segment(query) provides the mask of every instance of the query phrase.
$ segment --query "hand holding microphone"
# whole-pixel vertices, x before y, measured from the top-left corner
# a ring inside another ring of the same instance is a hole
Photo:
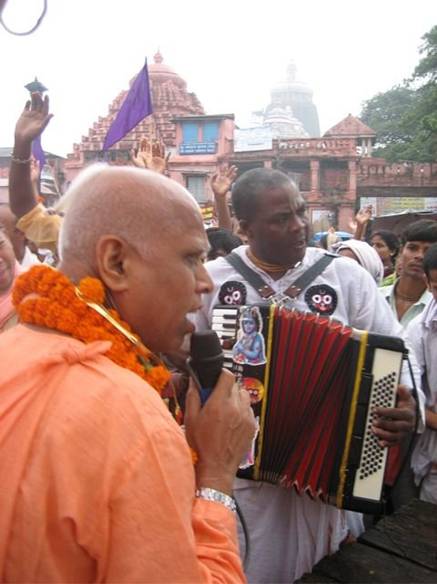
[[[196,387],[196,382],[191,379],[186,401],[185,416],[186,437],[190,445],[198,454],[199,460],[196,466],[197,487],[209,487],[231,495],[233,481],[240,462],[249,449],[256,427],[248,393],[238,388],[232,373],[222,369],[223,355],[217,335],[211,330],[207,333],[194,333],[192,341],[192,354],[189,367],[195,371],[200,388]]]

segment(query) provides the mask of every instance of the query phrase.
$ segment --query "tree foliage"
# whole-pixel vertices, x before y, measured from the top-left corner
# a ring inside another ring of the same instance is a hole
[[[377,142],[374,154],[381,156],[392,162],[405,160],[422,161],[437,161],[437,26],[435,26],[422,37],[424,42],[420,49],[421,58],[413,73],[411,78],[383,93],[379,93],[364,103],[360,118],[377,133]]]

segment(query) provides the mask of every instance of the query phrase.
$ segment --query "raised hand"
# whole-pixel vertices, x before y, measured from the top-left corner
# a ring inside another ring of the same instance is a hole
[[[165,144],[160,140],[154,139],[150,142],[147,138],[143,138],[136,149],[131,150],[131,159],[134,165],[140,168],[145,168],[163,174],[167,167],[169,156],[165,157]]]
[[[213,391],[206,404],[202,408],[198,391],[191,382],[186,401],[185,421],[186,436],[189,444],[195,450],[199,457],[196,467],[197,486],[213,488],[231,495],[235,475],[241,461],[250,448],[251,442],[255,434],[256,424],[250,404],[250,395],[244,390],[240,390],[236,384],[234,376],[229,371],[223,371]]]
[[[134,165],[140,168],[148,168],[148,165],[151,159],[151,146],[148,140],[145,138],[140,141],[137,147],[131,150],[131,159]]]
[[[221,169],[217,172],[212,175],[210,183],[215,197],[221,198],[225,197],[227,193],[230,189],[237,175],[238,170],[236,166],[232,166],[227,168]]]
[[[53,115],[49,113],[49,99],[47,95],[43,98],[40,93],[34,92],[31,96],[31,100],[27,101],[25,107],[16,124],[15,131],[15,140],[16,144],[31,144],[34,139],[41,135],[48,124]]]
[[[356,222],[361,225],[363,225],[367,224],[372,217],[372,205],[367,205],[367,206],[359,210],[355,217]]]

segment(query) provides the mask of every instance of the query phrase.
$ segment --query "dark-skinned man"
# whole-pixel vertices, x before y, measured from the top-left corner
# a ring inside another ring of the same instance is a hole
[[[251,542],[251,558],[246,574],[250,582],[293,582],[324,556],[336,551],[348,534],[347,517],[346,513],[319,501],[267,483],[237,479],[234,489],[247,523]],[[241,175],[234,185],[232,193],[233,208],[249,244],[234,250],[245,264],[259,275],[276,293],[284,293],[292,283],[321,257],[324,251],[306,246],[307,220],[304,200],[288,176],[279,171],[267,169],[253,169]],[[293,301],[295,309],[328,315],[353,327],[400,337],[401,329],[369,274],[356,263],[337,256]],[[205,264],[214,284],[214,290],[203,297],[203,308],[196,318],[197,329],[209,328],[213,307],[219,304],[255,304],[263,301],[259,294],[224,257]],[[378,409],[374,430],[382,446],[390,446],[412,431],[415,423],[415,403],[405,386],[399,386],[396,409]]]

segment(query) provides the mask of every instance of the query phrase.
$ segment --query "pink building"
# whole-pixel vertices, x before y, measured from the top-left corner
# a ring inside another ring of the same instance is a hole
[[[169,166],[169,176],[182,184],[191,192],[199,203],[204,204],[212,200],[213,196],[208,183],[208,176],[215,172],[221,159],[231,153],[234,129],[234,114],[225,114],[223,115],[211,115],[176,117],[172,120],[176,126],[176,152],[171,156]]]
[[[100,160],[119,165],[130,164],[130,150],[144,137],[158,137],[163,141],[170,156],[167,173],[170,177],[186,186],[203,207],[209,208],[213,199],[207,178],[222,164],[235,164],[241,173],[248,169],[261,166],[278,168],[287,173],[298,185],[308,205],[310,218],[315,231],[324,230],[331,224],[343,230],[349,230],[357,209],[364,204],[372,204],[378,215],[410,209],[416,211],[437,209],[437,164],[416,163],[388,164],[385,160],[372,157],[372,147],[375,140],[375,132],[350,114],[320,137],[316,137],[318,122],[317,113],[311,99],[311,92],[295,80],[295,66],[291,66],[287,83],[279,85],[272,93],[272,104],[266,109],[262,126],[248,130],[247,139],[239,140],[238,135],[244,134],[246,130],[235,133],[234,114],[207,115],[196,95],[188,90],[186,82],[163,61],[162,55],[158,52],[149,66],[149,74],[154,113],[146,118],[130,133],[107,152],[103,151],[104,138],[128,91],[122,91],[111,104],[107,115],[100,118],[74,148],[64,165],[65,178],[69,181],[86,165]]]

